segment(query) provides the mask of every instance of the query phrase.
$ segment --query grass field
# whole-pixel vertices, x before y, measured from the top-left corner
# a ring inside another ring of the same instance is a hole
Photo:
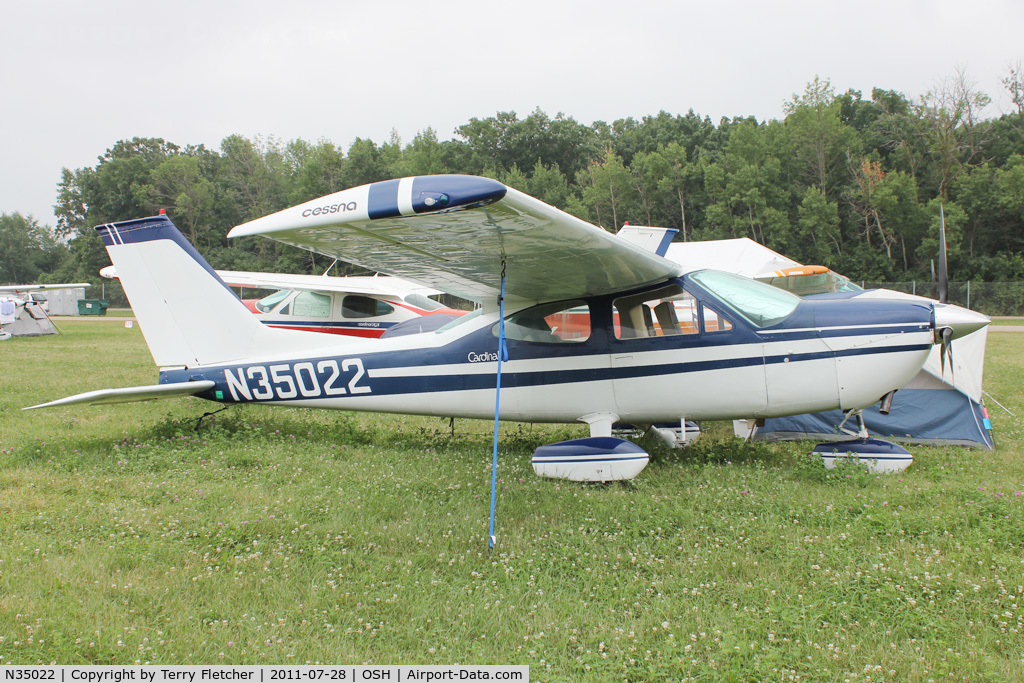
[[[900,475],[874,476],[854,467],[829,473],[805,456],[809,444],[748,446],[730,438],[727,424],[705,424],[706,436],[685,451],[669,451],[651,442],[652,465],[632,483],[605,486],[538,480],[528,462],[535,446],[584,433],[582,428],[506,424],[502,438],[497,548],[487,552],[491,423],[429,419],[239,406],[194,425],[209,405],[196,399],[21,413],[24,406],[95,388],[153,383],[157,375],[138,329],[92,321],[67,323],[63,335],[0,343],[0,663],[225,663],[528,664],[533,680],[864,681],[1024,681],[1024,391],[1024,334],[990,334],[985,388],[1018,417],[991,406],[998,448],[994,453],[951,448],[915,448],[915,465]]]

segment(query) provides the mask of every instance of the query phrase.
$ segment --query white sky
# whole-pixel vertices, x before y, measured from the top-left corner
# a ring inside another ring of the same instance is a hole
[[[0,212],[21,211],[51,225],[61,168],[91,167],[116,140],[156,136],[180,145],[203,143],[214,150],[230,134],[330,140],[346,148],[357,136],[384,143],[394,128],[406,143],[429,126],[447,140],[459,124],[512,109],[522,118],[538,107],[553,117],[560,111],[584,124],[667,112],[720,116],[782,117],[782,105],[817,75],[829,79],[838,93],[857,88],[869,99],[872,87],[898,90],[915,99],[962,69],[994,102],[987,113],[993,117],[1013,109],[1000,80],[1024,55],[1024,3],[1019,0],[760,0],[628,0],[521,0],[517,2],[378,0],[219,0],[163,2],[42,0],[3,3],[0,16]]]

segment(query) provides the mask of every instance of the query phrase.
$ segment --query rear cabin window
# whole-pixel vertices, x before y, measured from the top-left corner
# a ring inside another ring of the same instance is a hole
[[[584,301],[572,301],[540,305],[513,314],[507,317],[505,323],[505,335],[507,339],[520,341],[550,343],[576,343],[586,341],[591,336],[591,319],[589,306]],[[492,329],[494,336],[499,335],[499,325],[494,325]]]
[[[342,308],[343,316],[349,318],[360,318],[375,317],[387,315],[394,311],[394,307],[386,302],[370,297],[358,295],[346,295],[343,301]]]
[[[419,293],[412,293],[404,297],[404,301],[409,304],[417,307],[423,310],[430,311],[435,311],[445,307],[442,304]]]

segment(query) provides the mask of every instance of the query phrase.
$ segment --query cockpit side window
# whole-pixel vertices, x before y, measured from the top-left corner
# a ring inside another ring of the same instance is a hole
[[[616,339],[631,339],[670,336],[698,334],[700,330],[699,323],[699,305],[692,295],[679,286],[673,284],[658,290],[618,298],[613,302]]]
[[[708,333],[727,332],[733,328],[732,323],[726,318],[720,315],[718,312],[707,306],[701,305],[702,317],[703,319],[704,331]]]
[[[584,302],[579,300],[545,304],[520,311],[507,317],[505,323],[505,337],[510,340],[547,343],[579,343],[587,340],[591,334],[591,319],[589,306]],[[496,337],[499,333],[499,325],[493,325],[492,332]]]
[[[322,318],[327,318],[330,314],[332,297],[331,294],[311,291],[303,291],[296,296],[292,303],[292,315]]]

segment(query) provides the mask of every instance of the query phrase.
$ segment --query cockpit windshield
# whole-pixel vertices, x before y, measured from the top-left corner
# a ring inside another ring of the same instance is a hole
[[[483,308],[479,308],[464,315],[460,315],[443,326],[438,328],[433,332],[440,334],[448,331],[458,326],[468,322],[480,316],[483,312]]]
[[[837,293],[863,291],[861,287],[853,283],[846,277],[832,271],[828,271],[824,273],[818,274],[768,278],[759,280],[778,288],[785,290],[802,297],[825,293]]]
[[[419,293],[410,293],[403,298],[405,302],[426,311],[435,311],[445,307],[444,305]]]
[[[268,296],[267,296],[260,300],[255,305],[256,309],[262,313],[269,312],[283,300],[293,293],[293,290],[280,290]]]
[[[790,293],[758,281],[723,271],[709,270],[702,270],[690,274],[690,278],[757,327],[767,327],[780,322],[791,314],[799,304],[800,298]]]

